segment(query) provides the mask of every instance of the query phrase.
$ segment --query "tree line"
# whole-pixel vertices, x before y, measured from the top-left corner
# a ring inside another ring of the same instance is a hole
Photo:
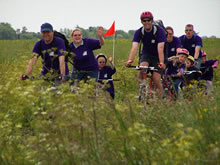
[[[24,26],[20,29],[15,29],[8,23],[0,23],[0,40],[26,40],[41,39],[41,33],[39,32],[28,32],[28,31],[27,27]],[[132,39],[134,34],[135,30],[130,30],[127,32],[126,32],[122,30],[116,30],[115,37],[117,39]],[[82,28],[77,25],[76,29],[77,28],[81,29],[84,38],[96,38],[96,31],[97,27],[90,27],[87,29]],[[58,31],[64,34],[68,39],[70,39],[70,35],[72,31],[72,29],[64,28],[62,28]],[[112,36],[108,36],[110,37],[106,37],[106,39],[112,39]],[[107,32],[107,29],[106,30]]]
[[[20,29],[16,29],[16,30],[8,23],[0,23],[0,40],[28,40],[41,39],[41,33],[39,32],[28,32],[28,31],[27,27],[24,26]],[[126,32],[122,30],[116,30],[115,34],[115,38],[118,39],[127,39],[132,40],[135,30],[130,30],[127,32]],[[97,27],[90,27],[87,29],[82,28],[77,25],[76,29],[77,28],[81,29],[82,33],[84,38],[96,38],[96,31]],[[58,31],[64,34],[67,38],[67,39],[71,39],[70,36],[71,33],[73,29],[63,28],[62,28]],[[204,38],[216,38],[216,36],[212,35],[211,37],[203,36],[201,37]],[[112,36],[108,36],[110,37],[106,37],[106,39],[112,39]],[[105,29],[106,31],[108,30],[106,29]]]

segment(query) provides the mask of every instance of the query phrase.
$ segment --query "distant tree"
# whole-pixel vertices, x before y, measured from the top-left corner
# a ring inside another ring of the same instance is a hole
[[[24,40],[28,40],[35,39],[34,32],[24,32],[26,33],[22,33],[20,36],[20,39]]]
[[[16,32],[11,26],[9,23],[0,23],[0,40],[12,40],[16,39]]]
[[[127,33],[122,30],[117,30],[116,33],[116,38],[121,39],[129,39],[129,37],[128,33]]]
[[[20,29],[16,29],[16,33],[17,39],[20,39],[21,30]]]
[[[24,26],[23,25],[21,33],[23,34],[27,32],[27,28]]]
[[[213,35],[211,36],[209,37],[211,38],[217,38],[217,37]]]

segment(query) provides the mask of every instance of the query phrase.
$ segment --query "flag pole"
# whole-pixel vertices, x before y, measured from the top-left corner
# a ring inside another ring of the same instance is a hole
[[[114,56],[115,56],[114,52],[115,48],[115,33],[113,36],[113,64],[114,64],[115,57]]]

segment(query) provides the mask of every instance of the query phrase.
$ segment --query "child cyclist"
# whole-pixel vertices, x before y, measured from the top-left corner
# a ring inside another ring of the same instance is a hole
[[[206,60],[206,56],[207,56],[205,52],[203,50],[202,55],[202,60],[201,67],[200,69],[202,73],[201,80],[205,80],[206,82],[206,94],[208,94],[208,90],[209,92],[212,88],[213,71],[213,68],[217,68],[218,64],[218,60]]]
[[[184,82],[183,76],[185,68],[185,61],[189,54],[188,50],[184,49],[180,49],[177,51],[177,55],[169,58],[168,61],[166,73],[166,75],[173,83],[175,89],[176,97],[178,97],[178,93],[180,85]]]
[[[100,80],[107,80],[112,79],[112,75],[116,72],[116,69],[113,63],[112,64],[113,60],[112,56],[108,59],[110,64],[110,66],[108,66],[106,65],[107,61],[107,57],[103,54],[98,54],[96,57],[96,58],[98,62],[99,70],[99,74],[98,81],[100,81],[102,85],[102,81]],[[109,92],[110,95],[114,100],[115,94],[114,88],[113,81],[109,81],[107,82],[109,86],[106,90],[108,92]]]
[[[199,80],[201,75],[201,71],[197,68],[195,67],[197,63],[194,58],[193,56],[189,55],[186,60],[186,69],[187,71],[184,76],[185,80],[185,81],[188,85],[190,82],[190,81],[194,80],[198,81]]]

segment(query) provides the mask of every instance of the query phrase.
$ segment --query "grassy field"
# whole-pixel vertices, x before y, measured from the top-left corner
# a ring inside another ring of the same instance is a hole
[[[216,68],[213,82],[214,86],[214,91],[211,96],[204,96],[200,89],[189,88],[186,94],[187,97],[183,97],[175,102],[170,102],[165,99],[162,100],[158,99],[150,100],[150,104],[146,109],[137,99],[137,90],[136,71],[124,67],[131,45],[131,41],[125,40],[117,40],[115,47],[115,63],[117,71],[113,78],[120,78],[121,81],[115,83],[116,97],[113,102],[107,94],[103,92],[97,97],[94,96],[94,81],[89,84],[81,84],[80,94],[70,93],[68,82],[58,87],[58,91],[54,92],[51,88],[51,84],[42,80],[29,80],[23,81],[19,80],[19,76],[25,72],[28,62],[31,57],[31,53],[33,46],[36,41],[0,41],[0,72],[1,76],[0,87],[0,164],[108,164],[137,164],[141,165],[146,164],[220,164],[220,68]],[[220,60],[220,39],[204,39],[204,49],[208,55],[208,59],[216,59]],[[112,41],[106,41],[105,45],[101,50],[95,51],[95,55],[101,52],[108,56],[112,55]],[[34,69],[33,75],[38,76],[41,70],[41,64],[40,59]]]

